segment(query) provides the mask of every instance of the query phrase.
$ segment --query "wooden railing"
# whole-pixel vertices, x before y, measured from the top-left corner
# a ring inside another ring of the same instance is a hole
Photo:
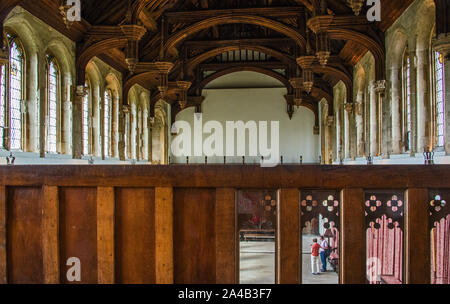
[[[236,283],[239,277],[237,268],[236,189],[278,189],[277,252],[276,282],[281,283],[301,283],[300,190],[305,189],[340,190],[340,283],[366,283],[366,230],[364,202],[366,190],[400,189],[405,195],[404,234],[404,283],[430,283],[430,260],[429,189],[450,189],[450,166],[280,166],[273,168],[261,168],[257,166],[185,165],[165,166],[0,166],[0,283],[66,283],[67,260],[73,256],[81,260],[81,283]]]

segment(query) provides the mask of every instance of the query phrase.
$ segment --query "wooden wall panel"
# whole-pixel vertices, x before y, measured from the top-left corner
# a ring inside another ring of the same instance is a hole
[[[44,283],[44,276],[42,248],[42,231],[41,227],[42,221],[42,192],[40,187],[15,187],[7,189],[7,244],[8,279],[9,283],[30,284]]]
[[[428,200],[428,189],[412,188],[406,191],[405,226],[405,235],[406,279],[406,284],[429,284],[431,276],[430,247],[430,232],[428,223],[429,219]]]
[[[198,284],[215,283],[216,279],[215,268],[216,270],[215,227],[215,190],[207,188],[176,188],[174,191],[174,279],[175,283],[184,284]]]
[[[116,283],[145,283],[150,284],[155,283],[155,192],[153,188],[116,188],[116,219],[115,230],[116,236],[115,241],[116,245]]]
[[[97,188],[90,188],[64,187],[60,189],[60,239],[61,245],[60,249],[61,265],[61,283],[72,283],[93,284],[98,282],[97,261]],[[65,264],[70,257],[75,257],[81,260],[81,282],[68,282],[66,274],[69,267]]]

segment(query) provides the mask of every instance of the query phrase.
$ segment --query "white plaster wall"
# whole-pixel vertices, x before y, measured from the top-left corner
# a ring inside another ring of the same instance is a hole
[[[286,88],[235,88],[233,89],[207,89],[202,92],[205,97],[202,107],[203,115],[203,124],[211,120],[219,121],[226,130],[226,121],[237,121],[242,120],[244,123],[253,120],[257,122],[262,121],[268,121],[268,134],[270,134],[270,121],[279,121],[280,139],[280,154],[284,159],[284,163],[299,163],[300,156],[303,156],[304,163],[314,163],[319,161],[320,149],[320,136],[312,134],[315,121],[314,113],[303,107],[297,108],[291,121],[286,111],[286,103],[284,97],[286,93]],[[183,120],[189,122],[193,133],[194,108],[188,108],[177,115],[176,120]],[[242,156],[227,157],[227,163],[242,163]],[[204,163],[204,156],[200,157],[190,157],[190,163]],[[260,157],[250,157],[246,157],[246,163],[260,163]],[[208,158],[208,163],[223,163],[223,157]],[[172,163],[186,163],[186,157],[176,158],[172,156]],[[248,142],[248,134],[246,140],[246,155],[249,155]],[[224,152],[226,151],[225,138],[224,139]],[[210,135],[206,134],[202,138],[205,139]],[[192,151],[194,145],[192,139]],[[269,147],[271,141],[269,136]],[[237,139],[235,134],[235,143]]]

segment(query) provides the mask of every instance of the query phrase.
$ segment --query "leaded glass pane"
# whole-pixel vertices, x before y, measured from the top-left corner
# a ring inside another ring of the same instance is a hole
[[[104,115],[104,140],[105,152],[105,156],[109,156],[110,155],[109,150],[110,152],[109,146],[110,148],[110,114],[111,100],[111,96],[109,92],[105,92],[105,96]]]
[[[58,72],[56,67],[53,61],[50,61],[49,68],[48,82],[49,86],[49,95],[48,118],[48,131],[47,137],[48,143],[47,148],[49,153],[57,153],[57,108],[58,76]]]
[[[10,58],[10,66],[11,73],[10,75],[11,79],[10,83],[11,113],[11,144],[10,142],[11,149],[21,149],[21,139],[22,133],[21,114],[22,92],[22,80],[23,58],[21,50],[15,42],[11,43]]]
[[[440,59],[440,55],[437,51],[435,54],[435,66],[436,88],[436,103],[437,125],[437,144],[440,148],[444,146],[444,138],[445,130],[444,126],[445,122],[444,107],[444,73],[443,64]]]
[[[89,152],[89,94],[86,94],[84,98],[83,99],[82,109],[83,117],[83,133],[82,131],[83,137],[83,154],[88,156]]]

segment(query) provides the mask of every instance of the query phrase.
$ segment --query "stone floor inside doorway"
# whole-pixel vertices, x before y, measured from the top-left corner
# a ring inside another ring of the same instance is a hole
[[[240,284],[275,284],[275,242],[251,242],[240,242]],[[310,254],[310,247],[313,236],[308,235],[303,237],[302,260],[302,280],[303,284],[338,284],[338,274],[332,271],[330,266],[328,266],[328,272],[317,275],[311,275]]]

